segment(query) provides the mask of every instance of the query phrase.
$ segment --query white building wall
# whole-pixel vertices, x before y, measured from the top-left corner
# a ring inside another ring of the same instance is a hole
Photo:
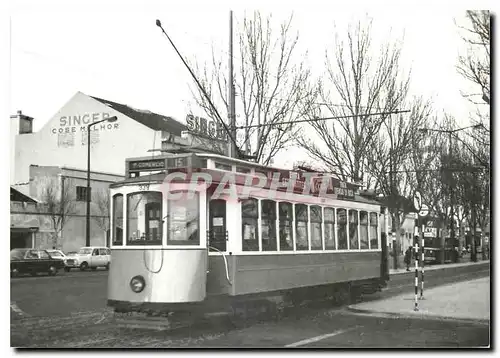
[[[91,132],[91,170],[123,175],[125,171],[125,157],[149,156],[148,150],[152,149],[154,139],[156,148],[161,148],[161,131],[155,131],[116,111],[112,108],[82,93],[78,92],[53,116],[38,133],[15,135],[14,151],[15,165],[14,174],[11,178],[11,184],[24,193],[28,193],[28,185],[15,185],[21,183],[29,182],[29,165],[68,167],[87,169],[87,139],[86,128],[88,124],[106,117],[117,116],[118,120],[114,123],[104,122],[94,126],[98,129]],[[12,131],[16,128],[14,124]]]

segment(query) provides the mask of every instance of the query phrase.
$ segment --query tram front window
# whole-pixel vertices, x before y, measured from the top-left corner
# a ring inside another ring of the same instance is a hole
[[[139,192],[127,195],[127,245],[162,245],[162,220],[163,216],[162,203],[162,192]]]
[[[199,194],[190,192],[191,193],[185,193],[179,198],[172,198],[168,200],[168,228],[167,245],[200,245],[199,220]],[[176,196],[181,193],[175,193]]]

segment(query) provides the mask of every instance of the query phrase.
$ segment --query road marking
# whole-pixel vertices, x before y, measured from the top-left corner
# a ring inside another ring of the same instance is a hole
[[[24,317],[28,317],[31,315],[29,315],[20,309],[15,302],[11,302],[10,305],[11,309],[16,313]]]
[[[327,334],[319,336],[314,337],[296,342],[285,346],[285,348],[292,348],[301,346],[316,342],[335,336],[360,328],[360,326],[356,326],[351,328],[342,330],[338,330],[334,332]]]

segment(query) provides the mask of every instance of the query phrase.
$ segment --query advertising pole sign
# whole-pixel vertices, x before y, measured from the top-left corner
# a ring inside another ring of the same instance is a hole
[[[226,133],[222,124],[216,121],[212,120],[208,120],[205,118],[194,116],[189,113],[186,117],[186,121],[188,130],[196,134],[223,141],[227,141],[228,137]]]

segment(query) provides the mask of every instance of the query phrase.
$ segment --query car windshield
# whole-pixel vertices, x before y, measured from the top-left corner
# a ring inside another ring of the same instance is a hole
[[[56,251],[49,251],[49,254],[53,257],[63,257],[63,256],[60,252]]]
[[[79,250],[78,254],[81,255],[88,255],[92,253],[92,249],[90,248],[83,248]]]
[[[15,250],[11,250],[10,255],[10,259],[13,260],[19,260],[23,259],[27,250],[17,249],[13,249]]]

